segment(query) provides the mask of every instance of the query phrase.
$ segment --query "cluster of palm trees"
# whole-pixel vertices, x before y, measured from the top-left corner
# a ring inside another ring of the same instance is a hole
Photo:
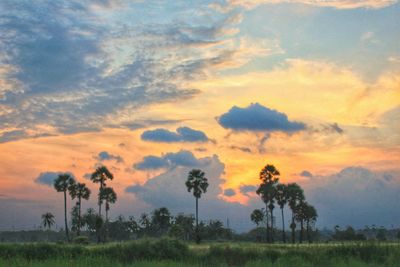
[[[76,232],[78,237],[80,234],[80,230],[83,226],[81,212],[82,204],[82,200],[87,200],[90,198],[91,192],[85,183],[76,182],[72,174],[64,173],[59,175],[54,181],[54,187],[57,192],[62,192],[64,200],[64,218],[66,238],[68,242],[70,241],[67,211],[67,195],[69,194],[72,200],[77,199],[76,205],[75,207],[77,211],[77,221]],[[99,218],[102,218],[102,204],[105,203],[105,221],[108,222],[108,213],[110,209],[110,204],[117,202],[117,196],[113,188],[107,186],[106,182],[109,180],[113,180],[113,174],[104,166],[99,166],[92,174],[90,178],[91,182],[99,184],[98,201],[98,214]],[[42,215],[42,223],[44,227],[50,229],[54,222],[54,216],[50,213],[46,213]]]
[[[265,205],[265,208],[254,210],[250,216],[251,220],[258,225],[265,220],[267,233],[266,236],[268,242],[274,242],[274,220],[273,212],[277,203],[281,210],[282,222],[282,241],[286,243],[284,212],[284,208],[287,204],[291,210],[292,214],[290,227],[292,231],[292,242],[295,243],[296,222],[300,222],[300,232],[299,243],[303,241],[304,224],[306,227],[308,239],[310,240],[309,233],[312,226],[315,222],[317,218],[317,213],[314,207],[306,202],[303,189],[296,183],[283,184],[279,182],[280,172],[272,165],[267,164],[261,171],[259,176],[261,183],[256,192],[261,198]],[[77,215],[77,223],[76,232],[78,236],[83,225],[81,213],[82,200],[88,200],[91,194],[90,189],[83,183],[76,182],[71,174],[66,173],[58,175],[54,182],[54,187],[57,192],[62,192],[64,200],[64,215],[66,239],[70,242],[67,213],[67,195],[69,194],[72,199],[77,199],[75,208]],[[108,214],[110,209],[110,205],[116,202],[117,196],[113,188],[107,186],[107,182],[114,178],[112,173],[104,166],[99,166],[92,174],[90,178],[91,181],[99,184],[98,201],[98,212],[97,216],[102,220],[102,207],[105,203],[105,221],[108,222]],[[189,172],[185,185],[188,191],[193,193],[195,200],[196,213],[195,214],[196,226],[195,230],[196,236],[196,243],[200,242],[199,230],[198,201],[207,190],[209,184],[204,172],[198,169],[194,169]],[[50,229],[54,222],[54,216],[50,213],[46,213],[42,215],[42,222],[44,227]],[[146,224],[146,218],[141,218],[141,223]]]
[[[275,208],[276,203],[281,210],[282,222],[282,242],[286,243],[284,212],[284,207],[288,205],[292,213],[290,226],[292,243],[295,243],[296,234],[296,222],[300,223],[300,231],[299,242],[302,243],[304,236],[304,225],[305,223],[308,239],[310,242],[310,231],[318,216],[315,208],[306,202],[304,192],[302,188],[298,184],[294,183],[285,184],[279,183],[279,178],[280,174],[274,165],[267,164],[261,171],[259,176],[261,183],[256,192],[261,198],[265,205],[265,209],[257,209],[252,212],[249,218],[258,225],[265,220],[266,222],[266,236],[267,242],[274,242],[274,237],[273,233],[274,229],[274,220],[273,211]]]

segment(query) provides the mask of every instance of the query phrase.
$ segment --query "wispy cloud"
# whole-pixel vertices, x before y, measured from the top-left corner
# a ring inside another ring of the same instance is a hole
[[[325,7],[329,7],[339,9],[345,9],[366,8],[377,9],[386,7],[397,3],[397,0],[382,0],[378,1],[374,0],[362,0],[364,1],[356,0],[299,0],[227,0],[225,4],[211,4],[216,9],[225,12],[233,8],[238,7],[242,7],[247,9],[251,9],[264,4],[279,4],[283,3],[298,4],[302,4],[314,6]]]
[[[82,2],[78,1],[45,1],[35,5],[20,1],[2,1],[1,6],[1,26],[5,37],[0,41],[2,67],[0,71],[1,98],[0,105],[0,120],[2,127],[13,128],[19,131],[30,130],[28,136],[36,135],[37,125],[46,124],[52,127],[51,134],[67,134],[85,131],[98,131],[105,127],[123,127],[137,123],[132,111],[150,104],[181,100],[191,98],[199,93],[198,89],[189,87],[187,82],[213,74],[217,70],[241,65],[254,53],[267,52],[255,47],[243,47],[244,42],[234,38],[237,32],[235,25],[241,21],[241,16],[235,12],[224,15],[215,14],[214,19],[206,20],[198,14],[198,23],[183,20],[177,21],[117,24],[112,19],[113,9],[121,4],[113,1]],[[133,4],[125,6],[126,12],[135,10]]]

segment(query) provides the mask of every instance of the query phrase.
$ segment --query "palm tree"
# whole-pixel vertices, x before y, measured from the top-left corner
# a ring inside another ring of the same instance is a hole
[[[299,204],[305,200],[304,193],[303,189],[297,184],[295,183],[291,183],[287,185],[287,189],[288,203],[290,208],[292,212],[292,221],[290,226],[292,231],[292,243],[295,243],[295,231],[296,227],[295,220],[296,211]]]
[[[267,221],[267,241],[273,241],[273,215],[274,203],[276,191],[276,184],[278,183],[280,174],[278,170],[272,165],[267,164],[261,171],[259,177],[262,182],[256,192],[262,199],[266,206],[266,211],[269,210],[271,219],[271,229],[269,229],[268,219]]]
[[[90,196],[91,192],[89,188],[83,183],[77,183],[70,186],[69,190],[71,198],[73,199],[77,198],[78,199],[77,203],[78,211],[78,223],[77,234],[79,237],[80,233],[80,230],[82,226],[81,217],[81,213],[82,199],[88,200]]]
[[[308,204],[306,201],[303,200],[302,199],[296,207],[295,212],[295,218],[299,223],[300,221],[300,230],[299,243],[301,243],[303,242],[304,232],[304,221],[306,220]]]
[[[308,242],[310,243],[312,242],[310,232],[310,230],[313,224],[316,222],[318,215],[316,210],[312,205],[308,204],[305,211],[306,230]]]
[[[48,228],[49,231],[51,228],[55,223],[55,218],[53,214],[49,212],[48,212],[46,213],[45,213],[41,216],[42,220],[42,224],[44,228]]]
[[[277,203],[279,206],[281,210],[282,224],[282,239],[283,243],[286,243],[285,224],[284,217],[284,210],[283,212],[284,207],[286,204],[288,199],[287,192],[287,186],[284,184],[278,184],[276,187],[276,194],[275,196]]]
[[[69,233],[67,221],[67,192],[68,190],[75,182],[74,178],[69,174],[67,173],[63,173],[65,174],[60,174],[54,182],[54,188],[55,188],[57,192],[63,192],[64,194],[64,210],[65,228],[67,241],[69,242]]]
[[[100,194],[100,199],[101,201],[105,201],[106,220],[107,223],[108,221],[108,213],[110,209],[110,204],[114,204],[117,200],[117,196],[113,188],[109,187],[105,187],[101,189]]]
[[[42,224],[44,228],[47,228],[47,241],[49,241],[49,232],[51,228],[51,226],[55,224],[55,218],[53,214],[49,212],[45,213],[41,216],[42,220]]]
[[[264,212],[260,209],[257,209],[253,210],[253,211],[250,216],[251,221],[253,221],[257,226],[258,228],[260,221],[261,223],[264,219]]]
[[[200,239],[198,231],[198,199],[201,198],[202,193],[206,193],[209,184],[204,172],[198,169],[194,169],[189,172],[187,180],[185,184],[189,193],[193,190],[193,194],[195,198],[196,202],[196,242],[199,243]]]
[[[112,173],[104,166],[101,166],[97,168],[93,174],[92,172],[91,178],[90,178],[92,182],[101,184],[100,185],[99,190],[98,200],[99,212],[98,212],[101,217],[101,210],[102,200],[100,196],[100,194],[102,190],[106,185],[106,181],[108,180],[112,180],[114,178]]]

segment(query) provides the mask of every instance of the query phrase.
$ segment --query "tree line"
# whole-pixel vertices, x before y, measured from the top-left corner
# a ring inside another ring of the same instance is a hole
[[[54,181],[53,186],[56,191],[63,193],[64,207],[64,221],[66,238],[67,242],[71,241],[69,232],[67,210],[67,196],[69,195],[73,201],[75,199],[77,200],[71,212],[72,218],[72,229],[76,232],[77,236],[80,236],[81,229],[84,225],[95,226],[99,242],[104,235],[100,234],[103,227],[107,225],[109,221],[108,214],[110,209],[110,205],[117,201],[117,195],[113,188],[108,186],[106,182],[114,178],[113,174],[104,166],[98,166],[90,176],[90,180],[94,183],[99,184],[98,199],[98,212],[96,215],[92,209],[89,209],[83,218],[81,213],[82,207],[82,200],[89,200],[92,191],[87,187],[85,183],[76,182],[73,176],[68,173],[59,174],[57,178]],[[46,228],[50,229],[55,222],[53,214],[48,212],[42,215],[42,225]],[[105,202],[105,221],[102,216],[102,206]]]
[[[185,185],[188,192],[192,194],[195,200],[195,216],[181,213],[174,217],[166,207],[156,209],[150,214],[142,213],[137,220],[131,215],[127,221],[123,216],[119,216],[116,221],[110,222],[109,217],[110,205],[117,201],[117,195],[112,187],[108,186],[108,182],[114,179],[113,174],[104,166],[98,166],[90,177],[91,181],[99,185],[97,197],[98,208],[97,212],[91,207],[82,215],[82,201],[90,199],[91,191],[84,183],[76,182],[72,175],[67,173],[61,174],[54,180],[54,187],[57,192],[63,193],[65,234],[67,242],[71,241],[68,223],[68,217],[67,210],[68,196],[76,202],[71,211],[71,229],[78,238],[81,234],[82,227],[88,234],[96,236],[97,242],[106,241],[108,236],[132,236],[136,238],[146,236],[161,236],[167,234],[185,240],[195,240],[198,244],[202,238],[228,237],[232,235],[232,230],[224,228],[222,222],[213,219],[208,223],[199,220],[199,209],[198,202],[202,195],[207,192],[209,184],[204,171],[195,168],[189,172]],[[292,242],[295,243],[296,222],[300,223],[300,234],[299,243],[303,242],[303,232],[305,227],[310,242],[310,233],[317,217],[316,209],[307,203],[302,188],[296,183],[285,184],[279,183],[280,172],[272,165],[267,164],[261,171],[259,177],[261,182],[256,192],[265,204],[265,208],[257,209],[251,213],[250,218],[258,227],[262,222],[266,222],[266,242],[274,242],[274,219],[273,212],[276,205],[281,209],[282,223],[282,242],[286,242],[284,208],[287,204],[292,212],[290,227],[292,231]],[[44,228],[50,229],[55,222],[53,214],[48,212],[42,215],[42,224]],[[105,209],[105,216],[101,213]]]

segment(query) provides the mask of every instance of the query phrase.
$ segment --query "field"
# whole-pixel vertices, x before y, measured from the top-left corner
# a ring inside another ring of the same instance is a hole
[[[19,266],[44,267],[56,266],[65,267],[79,266],[77,267],[128,266],[246,266],[252,267],[265,266],[276,266],[280,267],[287,266],[372,266],[400,266],[400,245],[396,243],[380,243],[374,242],[289,245],[277,244],[273,245],[254,243],[207,243],[199,245],[183,243],[175,240],[167,239],[159,240],[144,240],[135,242],[85,246],[77,245],[51,244],[0,244],[0,266],[15,267]]]

